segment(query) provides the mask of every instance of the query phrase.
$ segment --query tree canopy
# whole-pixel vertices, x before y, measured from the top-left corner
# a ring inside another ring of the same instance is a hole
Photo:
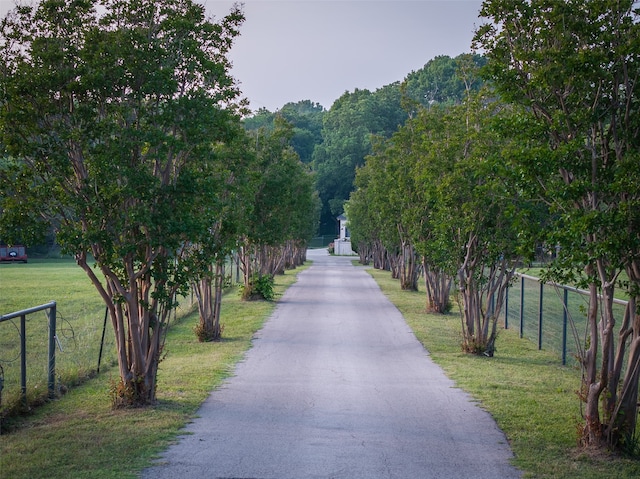
[[[467,64],[476,67],[484,65],[486,61],[484,57],[476,54],[472,55],[463,54],[455,58],[444,55],[438,56],[428,62],[423,68],[408,75],[403,84],[403,90],[408,99],[412,100],[425,107],[436,105],[452,105],[461,103],[465,98],[468,90],[477,92],[482,83],[479,77],[475,77],[473,82],[469,84],[470,76],[464,77],[460,71],[463,59]]]
[[[315,146],[322,143],[322,121],[325,111],[319,103],[312,103],[309,99],[295,103],[287,103],[279,110],[273,113],[263,108],[259,110],[254,114],[245,118],[243,122],[247,131],[254,131],[262,129],[266,131],[272,131],[275,127],[275,118],[281,117],[291,124],[293,128],[290,143],[303,163],[310,163]]]
[[[466,54],[455,58],[440,56],[428,62],[423,68],[408,75],[403,82],[395,82],[373,91],[362,89],[346,92],[327,110],[320,105],[309,100],[286,104],[274,113],[262,108],[242,121],[249,132],[263,128],[268,131],[274,128],[274,120],[278,115],[293,125],[291,144],[303,163],[310,163],[315,174],[315,186],[320,196],[322,207],[319,234],[336,234],[336,217],[343,212],[343,205],[353,190],[356,169],[364,164],[365,157],[371,153],[374,137],[389,138],[407,119],[415,110],[416,105],[428,106],[435,101],[447,106],[462,102],[466,87],[476,91],[482,82],[478,81],[472,85],[466,84],[460,70],[483,64],[482,56]]]
[[[188,268],[189,242],[202,237],[211,225],[201,221],[201,205],[216,181],[224,181],[225,173],[208,182],[195,181],[208,166],[219,161],[213,150],[216,143],[229,141],[238,134],[236,106],[239,92],[229,72],[228,52],[245,17],[237,7],[217,23],[204,18],[204,7],[189,0],[135,1],[90,1],[61,2],[50,0],[33,7],[19,6],[1,23],[0,78],[0,130],[2,142],[13,161],[0,174],[3,213],[0,227],[4,238],[29,228],[25,221],[37,221],[54,229],[62,249],[74,255],[105,301],[115,331],[121,383],[114,391],[114,403],[143,404],[154,400],[156,375],[170,312],[177,294],[185,291],[191,275],[200,273]],[[89,262],[94,258],[98,269]]]
[[[476,91],[481,83],[476,75],[474,85],[466,85],[461,70],[482,64],[482,57],[468,54],[456,57],[440,56],[428,62],[421,70],[411,73],[401,82],[392,83],[373,92],[359,89],[343,94],[325,114],[322,132],[323,142],[317,145],[313,157],[314,169],[317,173],[317,188],[323,205],[320,230],[322,234],[334,231],[335,217],[343,212],[343,205],[353,190],[356,169],[364,164],[365,157],[371,153],[374,136],[387,140],[415,111],[415,105],[428,106],[436,102],[445,105],[457,104],[463,100],[466,87]]]
[[[548,0],[507,2],[486,0],[480,13],[489,21],[477,31],[475,41],[487,56],[486,77],[504,99],[520,108],[520,116],[507,126],[521,142],[509,153],[531,193],[547,203],[553,216],[547,236],[547,243],[560,249],[551,276],[562,281],[576,282],[589,288],[590,300],[588,314],[589,333],[580,358],[584,373],[581,395],[585,403],[585,421],[581,441],[588,446],[623,447],[631,441],[636,428],[638,383],[640,374],[640,316],[637,309],[640,280],[640,233],[637,210],[640,199],[639,123],[636,113],[639,104],[640,26],[637,5],[632,1],[587,0],[580,1]],[[628,308],[616,339],[614,332],[613,296],[615,287],[622,287],[629,296]],[[624,377],[622,369],[627,348],[629,353]],[[629,282],[619,283],[622,272],[626,273]]]

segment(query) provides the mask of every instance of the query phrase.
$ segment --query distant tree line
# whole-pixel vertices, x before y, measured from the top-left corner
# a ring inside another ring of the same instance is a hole
[[[248,131],[271,130],[277,116],[293,125],[293,135],[291,144],[304,163],[309,164],[315,175],[315,185],[321,201],[321,210],[319,234],[335,234],[337,230],[336,217],[344,212],[344,203],[354,189],[355,170],[364,164],[365,157],[370,154],[376,138],[389,138],[409,117],[418,105],[424,106],[457,104],[463,100],[466,87],[463,80],[456,73],[456,59],[445,56],[439,56],[428,62],[421,70],[409,74],[404,81],[384,86],[373,92],[363,89],[346,92],[327,109],[308,100],[287,104],[274,113],[262,108],[243,121]],[[483,57],[466,55],[478,66],[484,62]]]

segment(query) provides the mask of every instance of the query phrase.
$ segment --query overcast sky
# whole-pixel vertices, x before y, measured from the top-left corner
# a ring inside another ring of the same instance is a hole
[[[452,56],[471,51],[471,38],[479,22],[478,17],[481,1],[457,0],[245,0],[243,5],[246,19],[231,54],[234,75],[254,110],[262,107],[275,111],[288,102],[307,100],[319,103],[328,109],[339,96],[356,88],[374,90],[390,83],[403,80],[410,72],[422,68],[430,59],[442,54]],[[229,12],[234,1],[218,0],[198,0],[205,5],[209,14],[219,18]],[[14,0],[0,0],[1,16],[14,4]]]

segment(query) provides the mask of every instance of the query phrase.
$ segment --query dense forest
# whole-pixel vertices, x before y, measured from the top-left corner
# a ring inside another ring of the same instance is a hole
[[[273,129],[276,117],[281,117],[293,126],[293,134],[291,144],[303,163],[307,164],[315,174],[316,186],[322,205],[318,235],[331,235],[337,232],[336,217],[344,212],[344,204],[353,190],[356,169],[363,165],[377,139],[388,139],[420,107],[459,104],[464,98],[466,86],[464,79],[459,73],[462,66],[472,64],[480,67],[484,62],[484,58],[478,55],[463,54],[457,57],[439,56],[431,60],[420,70],[409,73],[404,80],[384,86],[372,92],[364,89],[346,92],[328,109],[310,100],[288,103],[274,113],[262,108],[243,121],[247,131],[263,131],[267,133]],[[474,90],[480,85],[473,85]]]

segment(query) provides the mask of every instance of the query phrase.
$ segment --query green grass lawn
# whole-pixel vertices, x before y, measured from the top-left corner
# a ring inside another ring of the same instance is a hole
[[[191,419],[209,392],[223,381],[250,346],[252,337],[273,310],[275,303],[243,303],[232,290],[223,299],[224,340],[217,343],[197,343],[193,331],[198,317],[194,314],[188,314],[177,320],[167,340],[167,357],[160,365],[157,406],[150,408],[112,411],[108,392],[110,381],[117,378],[115,370],[101,374],[70,390],[66,395],[35,410],[28,416],[20,419],[17,429],[0,437],[0,477],[16,479],[95,478],[133,478],[176,438],[181,428]],[[630,459],[588,455],[576,450],[576,426],[581,423],[579,404],[575,392],[579,384],[579,371],[560,365],[557,354],[547,351],[538,351],[536,344],[518,337],[517,331],[501,331],[497,343],[498,351],[493,359],[462,354],[460,347],[460,318],[455,314],[443,316],[424,314],[424,293],[401,292],[397,281],[391,279],[389,273],[369,269],[387,296],[396,304],[432,357],[459,386],[470,393],[495,419],[507,436],[515,454],[514,464],[532,478],[640,478],[640,462]],[[279,293],[295,281],[296,270],[275,278]]]
[[[11,421],[12,432],[0,435],[0,477],[13,479],[30,478],[75,478],[133,478],[176,437],[180,429],[192,418],[199,406],[213,388],[220,384],[249,347],[253,336],[273,310],[276,303],[240,301],[237,289],[232,289],[223,296],[222,321],[224,326],[223,341],[211,343],[198,343],[193,330],[198,320],[196,312],[178,318],[166,339],[166,358],[161,362],[158,380],[158,405],[149,408],[113,411],[108,393],[111,381],[117,379],[117,370],[113,368],[71,389],[63,397],[37,408],[27,416]],[[299,269],[276,277],[275,291],[280,295],[294,280]],[[72,275],[73,271],[62,273]],[[80,276],[77,284],[82,283]]]
[[[514,464],[525,472],[525,477],[562,479],[613,478],[640,478],[640,462],[632,459],[587,455],[576,448],[577,426],[581,424],[580,405],[576,393],[580,383],[580,372],[574,368],[561,366],[559,356],[553,351],[538,351],[536,343],[519,337],[517,329],[500,331],[497,342],[497,352],[494,358],[480,357],[461,352],[461,325],[459,314],[439,315],[425,314],[425,294],[400,291],[399,283],[391,278],[388,272],[368,269],[386,295],[398,308],[434,360],[458,386],[471,394],[495,419],[507,437],[515,455]]]
[[[84,272],[70,259],[31,259],[27,264],[0,264],[0,314],[4,315],[53,301],[57,302],[57,329],[56,372],[58,387],[71,387],[97,370],[104,319],[105,305]],[[46,396],[47,382],[48,322],[45,311],[26,315],[27,377],[27,394],[30,403],[37,402]],[[20,398],[20,318],[0,323],[0,362],[5,374],[5,384],[0,412],[15,407]],[[106,331],[104,352],[100,369],[106,370],[116,361],[112,328],[108,327]]]
[[[100,371],[107,372],[117,363],[113,330],[109,321],[104,328],[105,305],[83,270],[71,259],[30,259],[28,264],[0,264],[0,316],[55,301],[57,309],[56,385],[58,389],[72,387],[95,373],[100,362]],[[29,403],[38,403],[47,397],[48,331],[48,319],[45,312],[41,311],[26,316],[27,374],[27,395]],[[19,408],[20,398],[20,318],[0,323],[0,361],[5,377],[0,416],[9,409]],[[182,298],[176,315],[181,315],[191,310],[191,298]],[[105,334],[103,343],[102,337],[103,329]],[[101,343],[103,351],[100,357]]]

